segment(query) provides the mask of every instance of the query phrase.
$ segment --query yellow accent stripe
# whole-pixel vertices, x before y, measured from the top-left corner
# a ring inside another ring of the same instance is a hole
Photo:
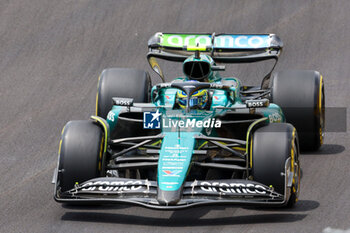
[[[296,179],[295,181],[295,176],[298,175],[298,182],[300,181],[300,173],[298,174],[296,174],[296,172],[300,172],[300,168],[298,166],[298,171],[295,171],[294,173],[295,167],[294,165],[295,161],[295,150],[297,149],[295,143],[295,136],[296,130],[294,127],[292,135],[292,140],[291,157],[291,169],[293,173],[293,179],[292,184],[293,182],[293,187],[292,192],[295,193],[296,193],[295,185]],[[300,189],[300,183],[298,183],[298,189],[299,191]],[[298,200],[298,198],[296,198],[296,203]]]
[[[231,148],[239,151],[244,151],[245,153],[246,149],[247,148],[239,147],[233,147]]]
[[[252,149],[253,141],[251,136],[250,145],[250,168],[252,168]]]
[[[66,125],[65,125],[62,130],[61,133],[61,138],[59,143],[59,147],[58,154],[59,156],[61,152],[62,140],[62,136],[64,132]]]
[[[246,143],[246,152],[248,152],[249,140],[250,134],[252,129],[255,125],[259,123],[267,120],[268,119],[267,117],[263,117],[263,118],[257,120],[252,123],[249,127],[247,132]],[[252,154],[250,150],[250,164],[252,168]]]
[[[102,159],[103,149],[102,151],[104,140],[104,138],[102,138],[100,146],[100,149],[99,158]]]
[[[322,100],[321,95],[322,97],[322,89],[323,77],[324,76],[320,75],[320,79],[319,92],[319,109],[320,113],[322,109],[321,110],[322,106]]]
[[[319,112],[321,115],[322,109],[322,91],[323,77],[324,76],[320,75],[320,79],[319,92]],[[319,131],[320,137],[320,145],[324,144],[323,143],[323,139],[322,130],[321,126],[319,130],[320,132]]]
[[[99,159],[99,168],[98,166],[99,170],[100,172],[101,170],[101,166],[102,168],[101,164],[103,152],[103,146],[104,138],[102,138],[100,146]]]
[[[96,103],[95,114],[98,115],[98,91],[96,94]]]
[[[98,101],[99,87],[101,75],[100,77],[99,75],[97,87],[96,102],[95,115],[98,115]]]
[[[163,141],[161,139],[151,144],[151,146],[155,146],[161,143]],[[142,147],[137,148],[141,150],[145,150],[148,148]]]
[[[187,51],[205,51],[208,49],[206,47],[202,46],[197,46],[199,47],[195,46],[187,46]]]
[[[64,131],[64,130],[66,126],[64,126],[61,132],[61,137],[63,135]]]
[[[104,122],[97,117],[95,116],[91,116],[91,118],[99,122],[103,126],[105,134],[105,138],[104,142],[105,144],[104,148],[104,152],[106,152],[107,144],[108,137],[107,132],[108,134],[107,127]]]
[[[159,140],[155,142],[150,145],[155,146],[161,143],[162,140]]]
[[[197,149],[199,150],[203,147],[209,142],[207,141],[206,141],[200,145]]]
[[[291,154],[291,169],[293,173],[294,171],[294,164],[295,160],[294,156],[295,158],[294,152],[295,154],[295,134],[296,130],[294,127],[292,135],[292,139]],[[293,179],[294,181],[294,178]]]
[[[59,143],[59,146],[58,155],[62,154],[61,153],[62,139],[61,139]]]

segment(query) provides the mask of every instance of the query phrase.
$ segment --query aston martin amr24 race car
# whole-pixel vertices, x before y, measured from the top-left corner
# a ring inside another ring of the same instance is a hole
[[[157,33],[149,39],[147,58],[152,68],[164,81],[152,87],[149,73],[134,69],[113,68],[104,70],[99,78],[96,102],[96,115],[87,120],[68,122],[64,127],[59,145],[58,165],[53,177],[55,201],[66,203],[128,203],[156,209],[177,209],[203,205],[293,206],[297,202],[300,189],[299,147],[303,150],[316,150],[322,145],[324,134],[324,86],[322,76],[316,71],[292,70],[272,73],[273,68],[263,79],[260,86],[245,86],[238,77],[222,77],[219,72],[225,69],[224,63],[256,62],[271,59],[277,62],[283,46],[281,40],[274,34],[241,35],[233,34],[191,34]],[[166,82],[157,58],[182,63],[184,76],[175,78],[170,82]]]

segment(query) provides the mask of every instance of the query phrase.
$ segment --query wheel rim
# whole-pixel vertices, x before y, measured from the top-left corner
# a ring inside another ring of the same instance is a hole
[[[294,134],[293,133],[292,150],[292,161],[291,161],[293,165],[292,167],[293,171],[293,178],[292,193],[294,193],[296,197],[296,201],[298,201],[298,198],[300,190],[300,167],[298,158],[299,156],[299,152]]]
[[[320,145],[322,145],[324,141],[325,122],[325,104],[324,91],[324,87],[323,78],[321,74],[320,81],[319,98],[319,104],[318,102],[319,108],[319,119],[320,123],[319,132],[319,137]]]

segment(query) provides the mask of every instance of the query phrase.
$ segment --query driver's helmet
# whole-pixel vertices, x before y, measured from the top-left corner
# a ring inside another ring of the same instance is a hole
[[[195,92],[194,92],[190,98],[190,101],[189,106],[194,109],[203,109],[207,107],[208,105],[209,98],[208,93],[208,91],[204,89],[203,89]],[[186,108],[187,102],[187,97],[186,93],[180,90],[178,91],[177,92],[177,102],[180,107],[184,109]],[[199,82],[197,81],[189,81],[192,82]]]

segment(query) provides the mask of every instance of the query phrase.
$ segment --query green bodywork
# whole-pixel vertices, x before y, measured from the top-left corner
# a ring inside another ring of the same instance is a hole
[[[164,191],[175,191],[180,189],[185,180],[191,166],[193,151],[201,145],[200,140],[196,140],[194,137],[201,134],[209,136],[215,136],[215,128],[209,132],[204,127],[182,128],[176,126],[171,127],[160,127],[164,137],[162,141],[158,163],[158,173],[157,177],[159,188]],[[180,108],[175,109],[176,103],[176,94],[179,89],[169,88],[164,88],[159,90],[155,97],[151,99],[151,103],[154,109],[159,109],[163,122],[175,121],[200,120],[213,119],[219,115],[223,115],[230,109],[218,108],[216,107],[240,107],[245,106],[239,94],[241,89],[243,88],[240,80],[234,77],[222,78],[218,71],[211,71],[207,81],[214,83],[231,83],[231,87],[229,91],[219,90],[213,90],[210,109],[204,110],[192,109],[189,113]],[[285,122],[285,118],[280,107],[271,103],[268,107],[259,108],[259,112],[266,117],[269,123],[280,122]],[[111,131],[116,130],[118,115],[128,107],[117,106],[113,106],[107,118]],[[210,56],[202,55],[198,59],[193,56],[186,59],[184,63],[195,60],[198,60],[210,63],[210,65],[215,65],[213,60]],[[172,82],[182,82],[189,81],[187,77],[179,77]],[[152,92],[157,89],[154,85]]]

